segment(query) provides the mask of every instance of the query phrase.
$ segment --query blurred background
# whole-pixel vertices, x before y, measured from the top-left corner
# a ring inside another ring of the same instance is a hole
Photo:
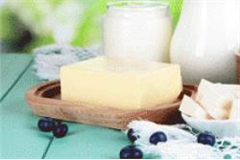
[[[98,45],[101,43],[101,20],[106,10],[107,3],[118,0],[0,0],[0,53],[31,53],[32,49],[41,46],[54,43],[67,44],[75,46],[82,46],[82,47]],[[177,23],[182,4],[182,0],[158,0],[165,4],[170,4],[170,12],[175,26]]]

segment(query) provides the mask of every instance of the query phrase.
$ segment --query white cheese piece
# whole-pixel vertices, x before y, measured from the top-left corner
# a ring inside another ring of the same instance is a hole
[[[232,107],[230,114],[230,119],[235,119],[240,120],[240,99],[236,99],[233,104]]]
[[[233,101],[235,97],[231,94],[224,92],[220,89],[219,90],[218,84],[214,84],[208,81],[204,80],[202,80],[199,86],[197,95],[196,96],[196,100],[210,115],[212,117],[215,119],[228,119],[229,117],[229,112],[231,108]]]
[[[217,88],[221,94],[231,97],[234,99],[236,98],[240,98],[240,85],[232,85],[220,84],[216,84]]]
[[[179,110],[183,113],[194,118],[201,119],[211,119],[211,116],[196,102],[191,98],[185,95],[180,106]]]

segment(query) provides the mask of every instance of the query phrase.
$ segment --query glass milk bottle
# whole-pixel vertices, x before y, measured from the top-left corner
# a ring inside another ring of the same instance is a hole
[[[235,62],[234,49],[239,46],[240,32],[240,0],[185,0],[183,3],[183,7],[181,17],[172,39],[171,46],[171,62],[180,64],[185,83],[198,83],[203,78],[216,82],[235,83],[236,81],[236,71]]]
[[[158,2],[150,1],[122,1],[109,4],[107,13],[104,18],[103,36],[104,46],[103,45],[104,52],[108,57],[127,60],[132,61],[132,60],[141,61],[158,61],[169,62],[170,57],[169,54],[169,47],[171,39],[172,31],[171,21],[168,10],[168,6],[162,5]]]

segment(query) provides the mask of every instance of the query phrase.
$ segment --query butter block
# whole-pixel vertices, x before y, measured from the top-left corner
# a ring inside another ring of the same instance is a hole
[[[64,66],[61,69],[61,99],[67,101],[79,104],[100,107],[108,107],[122,109],[132,109],[149,108],[154,106],[173,102],[177,99],[182,90],[182,80],[179,65],[151,62],[125,62],[107,58],[104,56],[96,58],[70,65]]]
[[[230,118],[228,119],[240,120],[240,99],[236,99],[233,103],[232,108],[230,114]]]
[[[197,95],[196,96],[196,100],[210,115],[212,117],[215,119],[228,119],[229,117],[229,112],[231,108],[234,98],[233,94],[226,93],[221,91],[216,84],[214,84],[205,80],[202,80],[199,86]]]
[[[212,119],[210,115],[196,102],[191,98],[185,95],[183,98],[182,102],[179,109],[183,114],[184,112],[184,114],[197,119]]]

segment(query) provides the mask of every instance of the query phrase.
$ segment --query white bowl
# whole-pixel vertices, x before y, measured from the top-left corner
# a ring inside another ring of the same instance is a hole
[[[223,137],[233,137],[240,136],[240,120],[201,120],[190,117],[182,113],[182,117],[187,124],[189,125],[193,128],[201,132],[208,131],[212,133],[216,136],[220,138]]]

